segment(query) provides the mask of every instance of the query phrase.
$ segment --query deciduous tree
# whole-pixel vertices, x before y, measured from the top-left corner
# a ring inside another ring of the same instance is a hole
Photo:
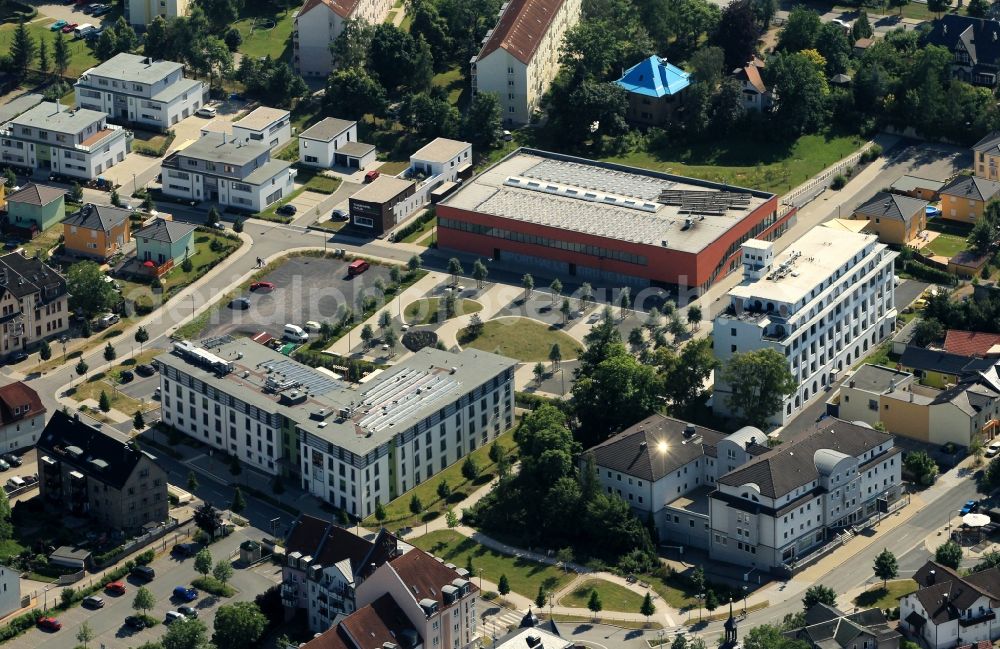
[[[785,357],[773,349],[767,348],[744,353],[735,353],[722,371],[722,378],[730,387],[729,405],[746,422],[759,427],[764,427],[768,419],[781,408],[784,397],[792,393],[798,386],[788,367]]]

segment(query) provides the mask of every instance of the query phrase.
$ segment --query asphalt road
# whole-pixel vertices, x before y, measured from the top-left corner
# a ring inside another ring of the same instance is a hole
[[[143,582],[126,580],[127,593],[117,597],[99,593],[105,599],[105,607],[92,611],[77,605],[56,618],[64,625],[59,632],[47,632],[35,628],[5,644],[12,649],[33,649],[40,647],[55,649],[69,649],[80,644],[75,638],[80,626],[86,620],[97,636],[89,645],[108,649],[123,649],[158,639],[167,631],[164,624],[140,631],[133,631],[124,624],[125,617],[134,614],[132,604],[136,590]],[[280,580],[280,567],[266,565],[251,569],[237,568],[230,583],[239,592],[232,598],[219,598],[203,593],[191,605],[199,611],[199,616],[211,630],[215,612],[221,604],[250,600]],[[156,571],[157,577],[146,585],[156,599],[156,605],[148,614],[162,621],[166,612],[184,603],[171,601],[172,590],[178,585],[188,585],[197,575],[193,566],[193,558],[178,560],[166,553],[150,564]],[[238,553],[239,544],[249,538],[260,540],[263,536],[257,529],[239,530],[209,547],[216,560]],[[50,591],[48,597],[58,597],[58,588]]]

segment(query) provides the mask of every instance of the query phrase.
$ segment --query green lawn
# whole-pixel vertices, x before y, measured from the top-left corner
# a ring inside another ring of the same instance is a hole
[[[444,88],[448,91],[448,100],[450,104],[457,107],[461,110],[468,102],[468,98],[467,85],[460,66],[455,67],[435,75],[432,80],[432,86]]]
[[[126,414],[132,414],[139,409],[149,410],[156,406],[155,402],[149,401],[144,404],[114,388],[113,384],[118,385],[121,372],[127,369],[133,369],[136,365],[149,363],[153,358],[161,354],[163,350],[144,350],[133,357],[124,359],[107,372],[90,374],[86,380],[75,388],[70,388],[69,397],[79,402],[89,399],[99,400],[102,391],[109,395],[112,407]]]
[[[929,244],[921,250],[926,254],[927,250],[936,255],[949,258],[954,256],[968,248],[967,241],[964,237],[949,234],[939,233]]]
[[[887,582],[887,588],[879,584],[874,588],[864,592],[855,598],[854,602],[856,606],[867,608],[877,607],[882,609],[897,607],[899,598],[918,590],[916,583],[912,578]]]
[[[574,339],[567,334],[538,321],[526,318],[506,317],[485,322],[480,337],[469,340],[466,328],[459,332],[459,342],[463,347],[483,350],[514,358],[523,362],[547,361],[553,344],[559,344],[563,361],[577,358],[582,351],[582,346]]]
[[[437,298],[425,298],[414,301],[404,308],[404,316],[407,324],[414,325],[433,324],[449,319],[444,312],[444,300]],[[455,317],[475,313],[481,311],[483,307],[479,302],[469,299],[457,299],[455,306]]]
[[[50,227],[29,242],[25,242],[23,246],[26,257],[33,257],[36,253],[46,253],[59,243],[59,240],[63,233],[63,225],[60,223]]]
[[[767,141],[735,135],[689,146],[670,147],[655,151],[640,151],[606,159],[618,163],[780,193],[787,191],[805,181],[823,169],[856,151],[864,143],[859,136],[806,135],[789,144],[776,139]]]
[[[293,17],[293,10],[276,11],[273,6],[259,0],[251,0],[244,8],[241,19],[234,24],[244,40],[238,49],[243,55],[258,58],[269,56],[274,59],[290,60],[292,51],[291,36],[294,24]]]
[[[19,555],[27,548],[14,539],[8,539],[0,542],[0,559],[5,559]]]
[[[65,34],[50,31],[49,27],[55,20],[45,18],[27,24],[27,30],[34,39],[36,46],[40,39],[46,40],[51,59],[53,48],[53,39],[57,37],[64,39],[67,43],[70,54],[70,62],[65,74],[70,77],[77,77],[90,68],[97,65],[98,61],[84,39],[74,39],[73,34]],[[10,52],[14,31],[17,25],[13,23],[0,24],[0,51]],[[37,60],[33,62],[37,64]]]
[[[436,227],[436,216],[420,224],[422,225],[402,240],[403,243],[415,243]]]
[[[478,576],[481,568],[483,578],[496,583],[502,575],[506,575],[512,591],[533,599],[541,586],[553,593],[570,581],[571,576],[556,567],[498,553],[452,530],[439,530],[417,538],[411,541],[414,545],[460,567],[466,567],[470,556],[472,560],[473,575]]]
[[[416,526],[423,524],[425,517],[429,520],[440,516],[456,503],[468,496],[477,486],[463,476],[461,470],[464,460],[454,464],[385,505],[387,517],[383,524],[394,529],[407,526]],[[471,455],[480,468],[481,476],[476,482],[481,485],[492,479],[495,465],[489,458],[489,445],[475,449]],[[516,451],[512,430],[500,435],[497,440],[511,455]],[[424,506],[424,513],[414,515],[408,508],[413,495],[417,496]],[[442,500],[437,493],[438,485],[445,480],[453,492],[447,501]],[[371,515],[362,522],[368,526],[377,526],[377,520]]]
[[[378,167],[378,171],[382,174],[397,175],[409,167],[409,161],[385,161]]]
[[[604,611],[612,611],[632,613],[638,613],[644,598],[632,591],[614,583],[601,579],[587,579],[571,592],[560,598],[558,605],[577,608],[586,608],[592,591],[596,590],[601,601]]]

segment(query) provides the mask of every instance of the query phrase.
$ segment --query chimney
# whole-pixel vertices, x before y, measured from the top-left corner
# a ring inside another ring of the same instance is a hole
[[[927,578],[928,583],[932,584],[935,583],[936,575],[936,570],[933,569],[929,571]]]
[[[224,130],[222,133],[222,143],[223,145],[227,144],[227,134]]]

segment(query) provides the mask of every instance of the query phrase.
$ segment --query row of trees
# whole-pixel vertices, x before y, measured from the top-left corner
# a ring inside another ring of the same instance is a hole
[[[60,32],[53,33],[51,37],[52,41],[51,50],[47,41],[43,38],[36,40],[28,30],[23,20],[15,29],[8,54],[0,56],[0,68],[11,72],[19,79],[24,78],[33,67],[43,73],[55,72],[59,76],[63,75],[69,66],[71,57],[66,40]]]

